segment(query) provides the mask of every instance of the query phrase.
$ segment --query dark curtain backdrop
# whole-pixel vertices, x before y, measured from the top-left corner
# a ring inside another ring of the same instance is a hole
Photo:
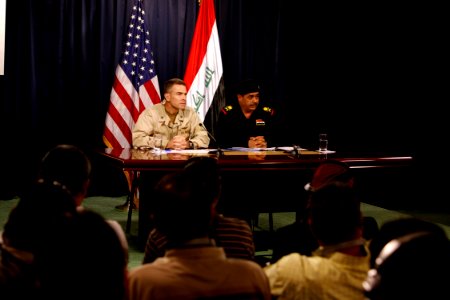
[[[392,151],[414,153],[415,115],[414,102],[424,93],[419,83],[423,75],[421,53],[426,20],[399,7],[368,4],[350,7],[318,5],[313,7],[289,0],[216,0],[215,5],[224,69],[224,82],[227,99],[231,98],[230,87],[243,78],[256,78],[262,83],[262,98],[276,109],[289,127],[288,134],[292,142],[308,148],[317,148],[318,132],[329,132],[329,147],[338,151],[357,150]],[[38,160],[49,147],[59,143],[72,143],[87,149],[102,147],[102,134],[115,69],[120,56],[132,6],[133,0],[8,0],[6,15],[6,40],[5,75],[0,77],[1,109],[2,156],[7,157],[6,169],[8,176],[7,187],[14,189],[23,177],[29,178]],[[198,10],[198,0],[144,0],[147,26],[150,30],[160,85],[171,77],[183,77]]]

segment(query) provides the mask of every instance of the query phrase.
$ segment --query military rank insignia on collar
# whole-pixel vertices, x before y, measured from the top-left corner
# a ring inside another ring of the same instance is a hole
[[[265,121],[262,119],[256,119],[256,126],[265,126]]]

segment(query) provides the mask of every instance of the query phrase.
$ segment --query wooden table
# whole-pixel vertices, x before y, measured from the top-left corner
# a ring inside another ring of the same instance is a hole
[[[239,152],[235,151],[225,151],[219,155],[215,153],[165,153],[161,155],[156,155],[150,150],[128,149],[113,149],[107,148],[96,151],[105,162],[130,173],[133,179],[129,199],[132,200],[137,188],[139,188],[139,206],[138,239],[140,243],[145,243],[148,233],[152,226],[148,216],[151,203],[149,195],[154,185],[166,173],[181,169],[188,158],[197,155],[205,155],[217,157],[222,176],[223,187],[222,196],[219,202],[219,210],[227,215],[245,218],[259,212],[297,211],[306,197],[304,186],[310,179],[316,167],[325,160],[334,159],[347,163],[353,171],[358,185],[365,196],[364,200],[382,198],[387,201],[396,198],[407,186],[413,164],[413,157],[406,155],[395,155],[375,153],[345,153],[323,154],[316,151],[301,151],[297,154],[280,151]],[[129,234],[132,211],[130,208],[128,217],[126,230]]]

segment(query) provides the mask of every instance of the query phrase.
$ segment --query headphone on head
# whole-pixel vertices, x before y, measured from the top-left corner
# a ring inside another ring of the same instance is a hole
[[[376,259],[374,268],[368,271],[366,279],[363,283],[364,292],[367,299],[371,300],[390,299],[432,299],[447,289],[445,282],[448,284],[450,276],[446,267],[450,267],[450,247],[449,240],[437,234],[431,232],[421,231],[408,234],[392,240],[385,245]],[[448,274],[441,275],[441,269]]]

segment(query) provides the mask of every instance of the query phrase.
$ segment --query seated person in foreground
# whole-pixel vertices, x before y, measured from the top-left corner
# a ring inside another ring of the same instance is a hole
[[[216,158],[199,156],[190,158],[186,163],[184,170],[192,175],[197,181],[197,183],[204,187],[204,193],[207,194],[211,202],[213,223],[212,221],[209,232],[209,237],[215,241],[216,245],[224,248],[227,258],[240,258],[254,260],[255,248],[253,240],[253,234],[247,222],[236,218],[225,217],[216,211],[217,203],[220,197],[221,184],[221,180]],[[164,256],[166,249],[167,242],[167,237],[158,230],[155,227],[150,233],[146,244],[143,263],[148,263],[153,262],[156,258]]]
[[[164,87],[164,98],[162,102],[154,105],[144,110],[140,115],[135,125],[132,130],[132,143],[134,147],[155,147],[155,134],[161,135],[162,139],[162,147],[170,149],[203,148],[208,148],[210,140],[207,131],[201,124],[200,118],[194,109],[186,106],[186,97],[187,93],[186,84],[182,79],[174,78],[165,82]]]
[[[113,228],[97,213],[86,210],[77,210],[73,196],[65,186],[55,181],[48,181],[40,180],[22,197],[10,213],[2,235],[3,239],[0,244],[0,283],[1,299],[101,299],[124,299],[126,292],[127,254]]]
[[[362,214],[360,210],[360,203],[356,196],[354,189],[342,183],[331,183],[313,191],[310,196],[308,206],[308,223],[320,246],[311,256],[302,255],[298,253],[292,253],[283,257],[273,264],[268,266],[264,269],[269,278],[272,296],[282,299],[364,299],[364,292],[362,284],[366,277],[369,266],[370,255],[365,241],[362,234]]]
[[[423,226],[413,219],[395,220],[387,226],[380,228],[381,240],[387,240],[386,244],[379,251],[375,256],[373,268],[368,272],[366,281],[362,284],[365,290],[366,299],[373,300],[422,299],[447,299],[449,294],[448,287],[450,280],[450,243],[444,231],[427,225]],[[410,229],[406,227],[412,225]]]
[[[54,228],[58,228],[64,223],[67,218],[76,214],[76,207],[75,202],[71,194],[60,183],[53,182],[39,182],[31,187],[20,199],[18,203],[10,212],[0,239],[0,289],[2,299],[32,299],[38,295],[39,289],[39,278],[34,258],[41,248],[43,239],[47,236],[50,235],[56,238],[54,234]]]
[[[41,250],[34,256],[40,280],[39,287],[43,299],[65,299],[69,300],[90,299],[98,299],[121,300],[127,299],[127,274],[128,270],[127,261],[127,254],[124,250],[120,241],[114,230],[99,213],[85,209],[76,213],[76,214],[58,227],[50,229],[51,233],[41,240]]]
[[[403,217],[397,219],[391,220],[386,222],[381,226],[379,231],[369,243],[369,248],[371,255],[370,265],[373,269],[377,263],[375,261],[378,256],[385,245],[392,240],[408,234],[419,232],[430,232],[434,234],[440,235],[444,238],[448,238],[443,228],[438,225],[434,223],[417,218],[413,217]]]
[[[142,265],[131,269],[129,275],[129,300],[160,299],[222,299],[270,299],[270,294],[268,281],[261,267],[255,262],[243,259],[227,258],[222,247],[217,247],[214,242],[209,236],[209,231],[212,220],[212,213],[211,194],[205,193],[205,182],[200,182],[185,170],[165,175],[155,186],[152,213],[153,221],[156,228],[167,237],[167,249],[164,256],[151,263]]]
[[[293,223],[280,228],[275,232],[273,249],[272,262],[275,262],[283,256],[295,252],[310,256],[319,245],[318,242],[312,233],[310,227],[307,222],[307,212],[305,200],[299,199],[296,221]],[[315,170],[311,182],[304,187],[309,193],[327,184],[334,182],[339,182],[347,184],[354,189],[355,187],[354,177],[349,167],[346,163],[335,160],[326,160]],[[366,240],[370,240],[374,236],[378,230],[378,225],[375,219],[372,217],[363,216],[363,236]]]
[[[217,126],[217,143],[222,148],[238,147],[255,148],[260,148],[273,147],[275,142],[275,112],[273,108],[266,106],[260,104],[260,87],[258,82],[251,79],[240,82],[236,88],[237,101],[223,107],[219,115]]]
[[[41,160],[39,168],[38,180],[49,182],[58,182],[68,189],[73,197],[75,205],[79,211],[83,210],[83,201],[85,200],[91,180],[92,166],[91,162],[89,158],[82,149],[74,145],[66,144],[59,144],[48,151]],[[128,243],[124,232],[118,221],[109,219],[107,221],[116,232],[126,253],[128,253]]]

